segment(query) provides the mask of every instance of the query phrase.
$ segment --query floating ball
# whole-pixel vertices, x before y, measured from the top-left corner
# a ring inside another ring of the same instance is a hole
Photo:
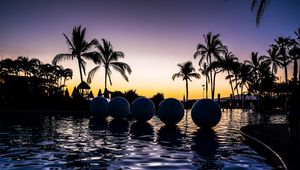
[[[128,116],[130,111],[129,112],[130,106],[128,102],[125,98],[121,97],[115,97],[109,102],[108,107],[108,111],[109,115],[113,117],[114,118],[119,119],[124,118]]]
[[[135,99],[132,104],[131,107],[131,111],[132,115],[136,120],[141,121],[146,121],[150,120],[153,116],[155,112],[155,108],[154,104],[150,99],[143,97],[138,97],[140,98]]]
[[[209,128],[213,127],[218,124],[221,118],[221,111],[219,106],[215,101],[208,99],[201,99],[203,100],[198,100],[193,106],[191,112],[192,119],[194,123],[198,126],[202,128]]]
[[[94,114],[96,114],[100,116],[103,116],[104,117],[108,115],[108,103],[107,99],[106,99],[102,97],[96,97],[92,99],[89,104],[89,111]]]
[[[173,98],[169,98],[164,100],[159,104],[158,111],[158,115],[161,121],[165,123],[166,124],[176,124],[179,122],[180,122],[184,115],[184,109],[182,103],[178,100]]]

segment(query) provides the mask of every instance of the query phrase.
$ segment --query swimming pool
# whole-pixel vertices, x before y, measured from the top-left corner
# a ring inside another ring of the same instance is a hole
[[[122,120],[118,121],[111,118],[103,119],[92,116],[37,116],[5,117],[1,116],[0,123],[0,169],[77,169],[184,169],[273,169],[273,163],[244,143],[244,139],[239,132],[240,127],[250,124],[254,124],[266,122],[281,123],[285,121],[285,116],[263,116],[238,110],[226,110],[222,112],[222,117],[220,123],[212,130],[201,130],[193,123],[190,117],[190,113],[176,126],[165,126],[156,116],[146,123],[135,122],[135,120]]]

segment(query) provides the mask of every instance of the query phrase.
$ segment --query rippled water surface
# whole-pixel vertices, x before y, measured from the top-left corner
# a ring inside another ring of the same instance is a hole
[[[110,118],[106,120],[91,116],[44,116],[0,117],[0,169],[273,169],[272,164],[247,145],[243,143],[243,139],[239,132],[240,127],[248,124],[265,123],[281,123],[285,121],[285,116],[272,116],[266,117],[237,110],[229,111],[224,110],[221,121],[213,130],[201,130],[194,124],[190,118],[190,113],[176,126],[165,126],[156,116],[146,123],[139,123],[132,120],[122,120],[117,121]]]

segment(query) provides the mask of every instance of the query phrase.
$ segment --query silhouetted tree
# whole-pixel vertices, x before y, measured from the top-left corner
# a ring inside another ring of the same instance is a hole
[[[233,97],[235,95],[233,85],[232,79],[233,77],[233,70],[236,65],[237,64],[234,64],[238,62],[238,58],[233,55],[232,52],[226,51],[223,57],[221,55],[220,60],[213,62],[210,67],[214,67],[216,69],[218,68],[222,70],[219,70],[223,72],[226,71],[227,73],[227,75],[225,79],[229,79],[229,81],[231,88],[232,93]]]
[[[238,80],[235,88],[241,87],[240,88],[240,94],[243,95],[244,91],[243,91],[245,86],[246,87],[248,91],[250,85],[253,81],[253,77],[254,75],[251,68],[251,64],[250,66],[247,62],[243,62],[245,63],[240,64],[239,69],[240,70],[238,76]]]
[[[264,61],[265,57],[266,56],[259,56],[258,52],[252,52],[251,55],[251,59],[249,60],[245,60],[245,64],[249,65],[250,68],[252,72],[254,77],[252,78],[257,79],[258,79],[258,71],[260,64]]]
[[[124,97],[129,101],[130,105],[135,99],[139,97],[139,96],[136,91],[136,90],[131,89],[129,90],[124,92]]]
[[[265,58],[265,61],[263,62],[269,63],[267,64],[271,65],[271,72],[272,74],[276,74],[279,66],[279,68],[281,68],[283,64],[282,63],[281,58],[280,60],[280,55],[279,48],[276,46],[271,46],[271,48],[267,50],[267,54]]]
[[[281,57],[280,58],[280,59],[282,63],[283,68],[284,66],[285,79],[285,83],[288,84],[288,73],[287,68],[291,61],[288,55],[288,52],[290,48],[291,44],[290,38],[288,37],[277,37],[279,38],[275,39],[276,45],[279,49]]]
[[[155,105],[156,111],[158,107],[160,103],[160,102],[164,100],[164,94],[162,93],[158,93],[154,95],[153,94],[153,98],[152,96],[151,99]]]
[[[105,71],[105,89],[107,89],[107,78],[108,78],[111,85],[112,85],[111,76],[112,72],[111,68],[119,72],[126,81],[130,81],[129,80],[126,74],[126,73],[131,74],[132,71],[129,65],[123,62],[117,61],[121,58],[124,58],[124,53],[120,51],[114,51],[114,50],[110,42],[104,39],[102,39],[102,44],[99,44],[95,47],[99,50],[96,54],[95,63],[99,65],[97,66],[90,71],[88,75],[88,83],[91,83],[91,81],[94,76],[94,75],[100,67],[101,65],[104,67]]]
[[[212,32],[210,32],[205,35],[203,35],[205,42],[206,43],[199,43],[197,46],[197,50],[194,55],[194,59],[196,59],[199,55],[200,57],[199,64],[200,66],[205,59],[208,64],[208,67],[213,61],[218,60],[220,60],[220,54],[226,52],[226,46],[224,46],[219,38],[220,35],[218,34],[212,34]],[[216,74],[214,74],[216,70],[215,69],[211,69],[210,73],[211,91],[211,95],[212,99],[214,99],[215,87],[215,82]]]
[[[98,40],[94,39],[88,43],[85,39],[85,34],[86,28],[81,29],[81,25],[73,28],[72,37],[71,39],[69,38],[64,34],[63,34],[66,40],[66,42],[71,52],[72,53],[66,54],[60,54],[56,55],[52,61],[53,64],[55,65],[59,62],[66,59],[72,59],[76,58],[78,62],[79,69],[81,82],[83,81],[82,71],[85,75],[85,65],[86,63],[83,58],[88,59],[92,59],[93,61],[95,53],[93,52],[88,52],[94,45],[98,44]]]
[[[193,77],[197,79],[200,79],[200,74],[196,73],[191,61],[186,61],[188,62],[178,64],[177,66],[181,69],[180,70],[179,72],[174,74],[172,77],[173,81],[176,77],[177,78],[183,77],[182,78],[186,83],[186,103],[188,100],[188,81],[192,81],[191,78]]]
[[[202,65],[202,68],[200,64],[200,70],[199,68],[200,73],[206,77],[205,80],[205,84],[206,98],[208,98],[208,83],[211,83],[208,81],[210,81],[209,77],[209,73],[208,66],[206,62],[205,61]]]

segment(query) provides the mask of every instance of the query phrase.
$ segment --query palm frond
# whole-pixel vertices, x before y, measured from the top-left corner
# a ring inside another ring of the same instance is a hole
[[[110,64],[113,66],[117,67],[124,71],[125,73],[127,71],[130,75],[132,72],[132,71],[130,67],[127,63],[121,62],[111,62]]]
[[[87,83],[91,84],[90,83],[92,82],[92,78],[93,78],[95,74],[98,70],[100,67],[101,66],[97,66],[93,68],[88,74]]]
[[[66,38],[66,42],[68,46],[71,51],[76,48],[74,46],[73,44],[67,36],[63,33],[64,37]]]
[[[57,65],[58,61],[59,62],[63,60],[72,59],[75,57],[71,54],[59,54],[57,55],[53,58],[52,63],[53,65]]]
[[[175,78],[178,78],[183,77],[185,76],[181,73],[180,72],[173,74],[172,78],[174,82]]]
[[[195,77],[193,78],[200,79],[201,78],[200,74],[196,73],[191,73],[187,76],[191,77]]]

